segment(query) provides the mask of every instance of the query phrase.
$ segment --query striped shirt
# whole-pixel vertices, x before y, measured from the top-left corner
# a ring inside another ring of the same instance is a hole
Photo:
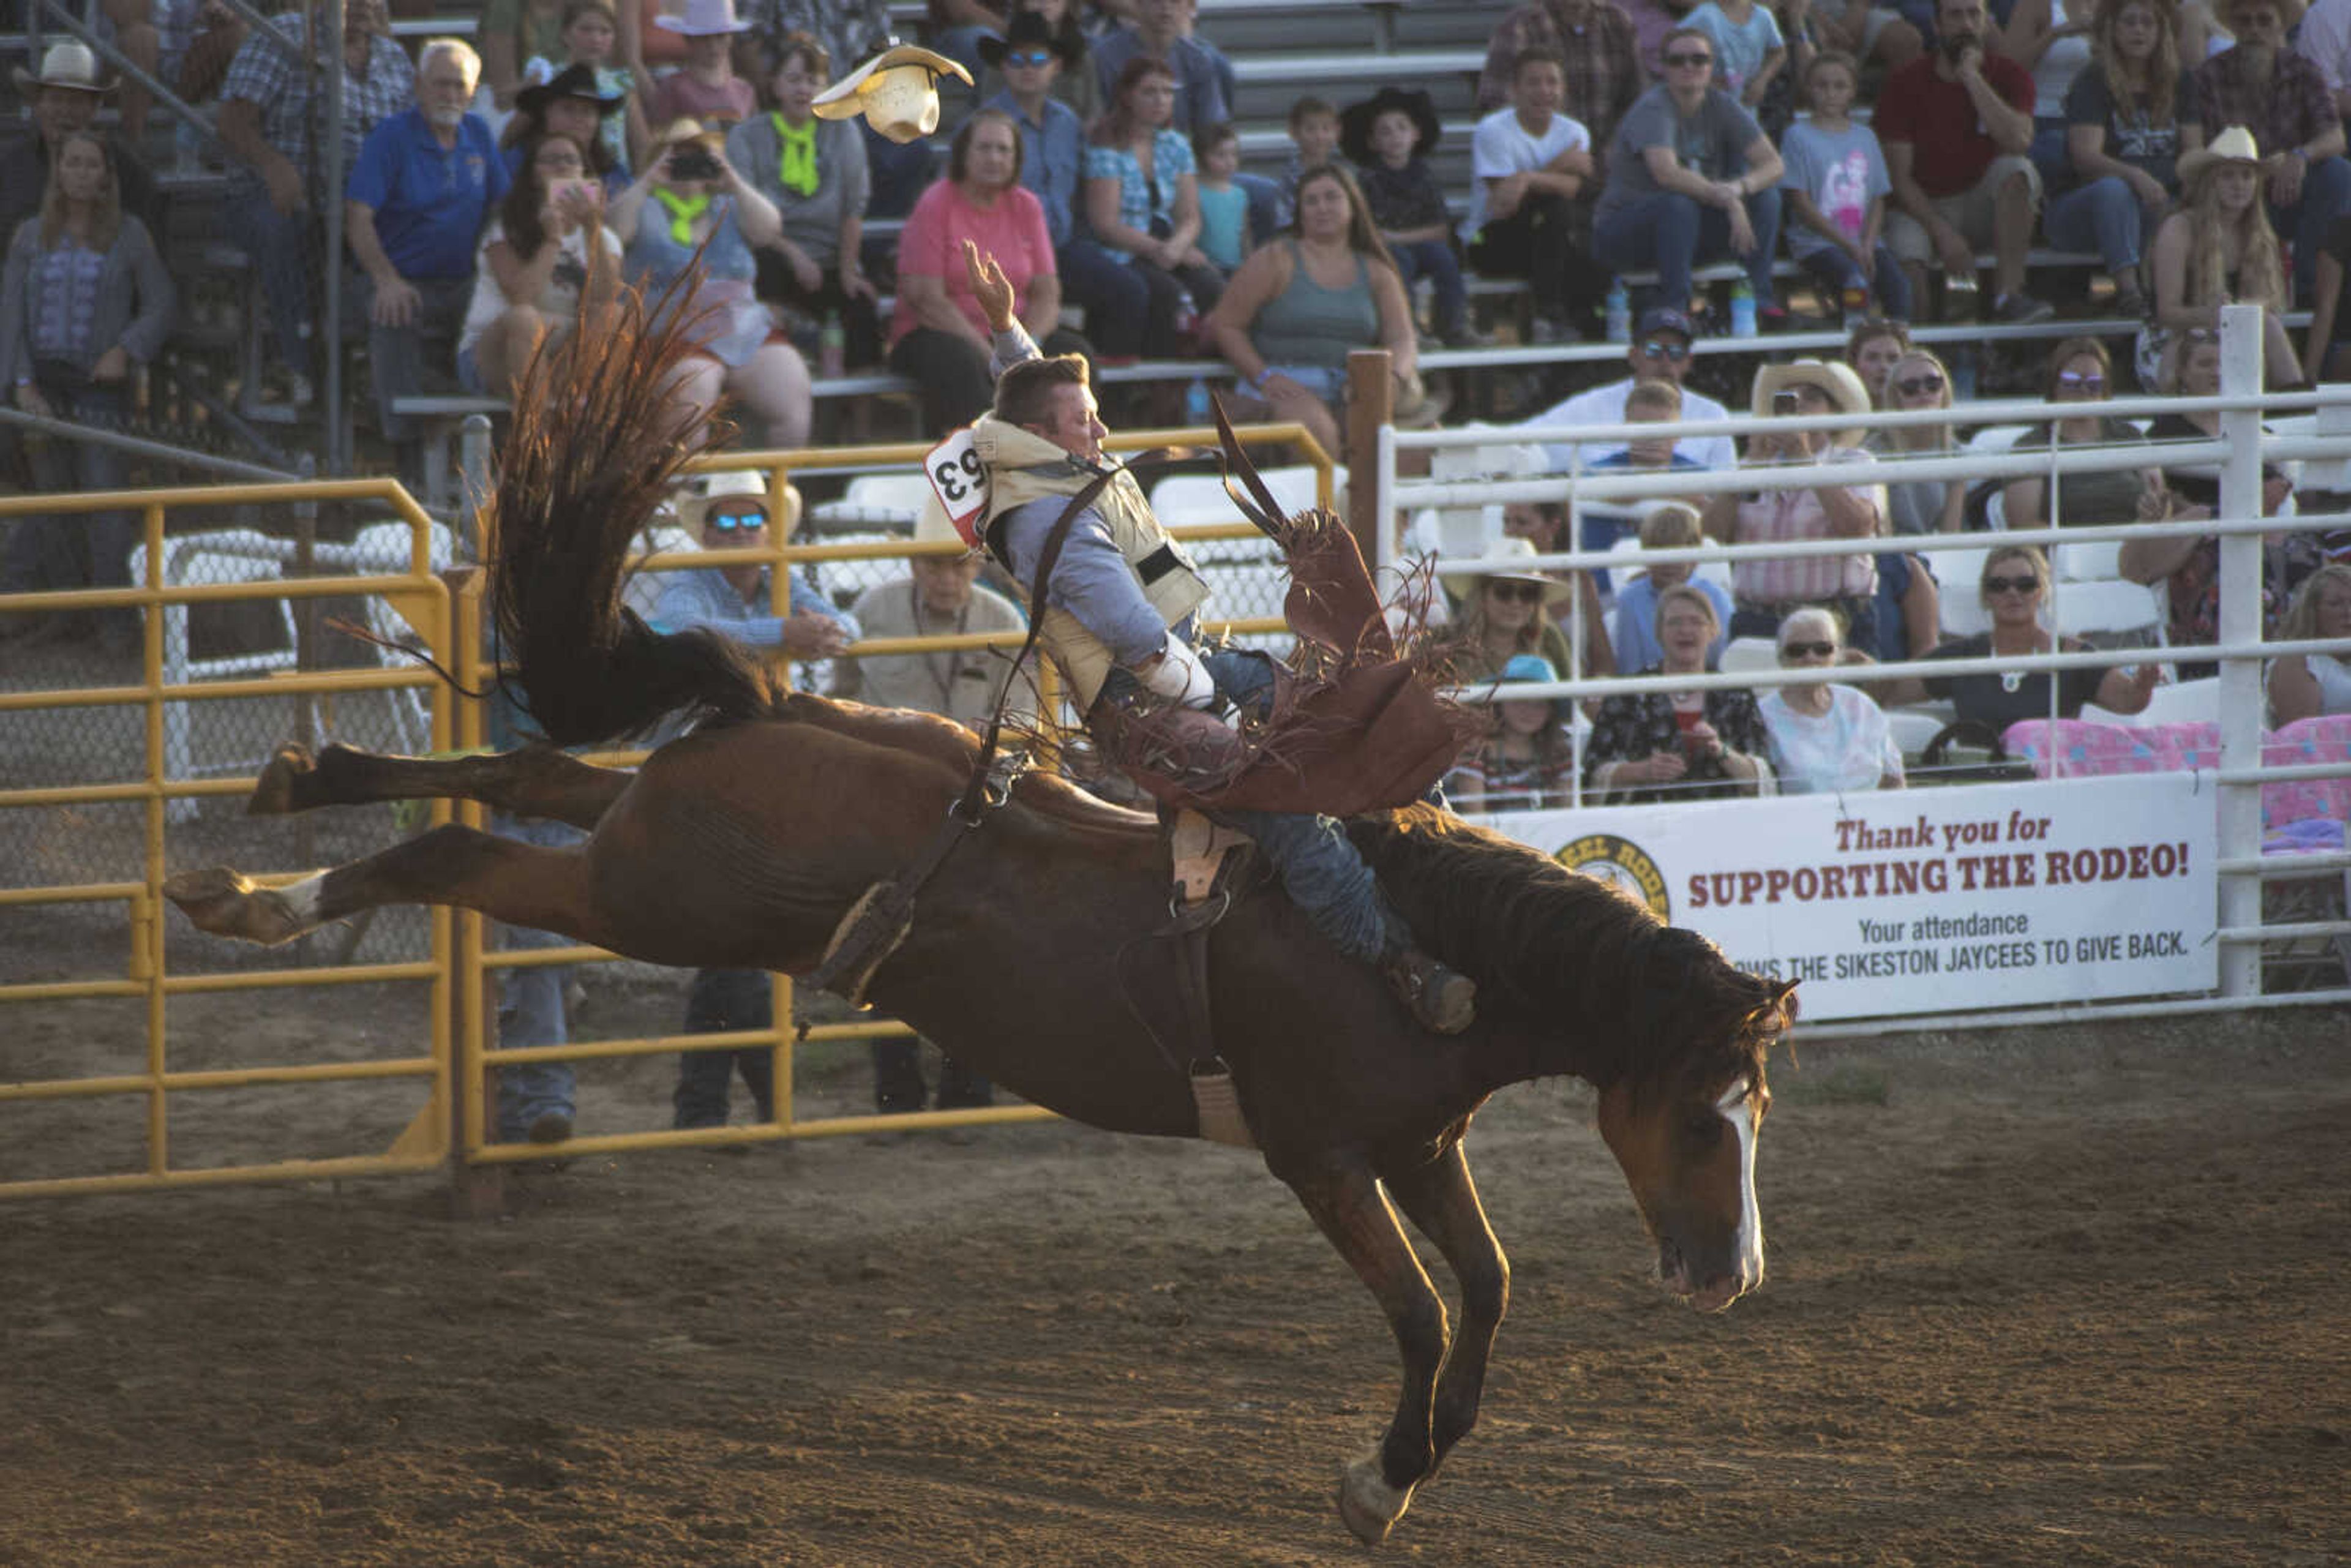
[[[1837,598],[1867,597],[1875,593],[1876,570],[1873,557],[1865,551],[1851,555],[1818,555],[1789,559],[1736,562],[1732,568],[1736,599],[1771,606]],[[1832,538],[1829,521],[1814,488],[1767,490],[1740,501],[1735,542],[1743,545]],[[1870,454],[1855,448],[1829,447],[1814,459],[1821,464],[1876,465]],[[1844,487],[1847,493],[1876,507],[1881,529],[1886,510],[1882,485],[1865,483]]]

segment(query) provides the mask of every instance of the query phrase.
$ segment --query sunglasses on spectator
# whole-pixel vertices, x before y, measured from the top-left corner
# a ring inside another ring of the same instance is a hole
[[[1654,340],[1645,340],[1641,347],[1642,352],[1648,358],[1677,361],[1688,358],[1692,350],[1687,344],[1674,345]]]
[[[2058,378],[2059,384],[2064,387],[2096,391],[2103,390],[2106,384],[2106,379],[2103,374],[2069,371],[2060,371]]]
[[[1035,67],[1044,65],[1053,58],[1052,51],[1043,49],[1029,49],[1026,50],[1008,51],[1004,58],[1008,65]]]
[[[1909,396],[1938,394],[1943,390],[1945,383],[1942,376],[1932,374],[1901,380],[1896,382],[1896,389],[1901,395]]]
[[[1712,65],[1712,57],[1708,53],[1698,51],[1677,51],[1664,54],[1661,57],[1665,65],[1670,68],[1704,68]]]
[[[1493,596],[1506,602],[1523,602],[1531,603],[1540,601],[1546,591],[1542,585],[1531,582],[1507,581],[1489,581],[1489,591]]]
[[[2003,576],[1990,576],[1982,580],[1982,590],[1988,595],[2009,593],[2029,594],[2039,591],[2040,582],[2036,577],[2028,574],[2014,577]]]
[[[707,528],[722,532],[758,530],[766,527],[768,519],[764,512],[758,511],[716,513],[705,519]]]
[[[1831,642],[1792,642],[1783,645],[1781,651],[1782,658],[1792,659],[1807,657],[1832,658],[1838,653],[1837,645]]]

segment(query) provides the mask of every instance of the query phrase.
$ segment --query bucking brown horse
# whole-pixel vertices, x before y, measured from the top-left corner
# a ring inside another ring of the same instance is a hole
[[[664,965],[810,971],[859,896],[926,851],[970,774],[979,742],[948,721],[789,694],[747,653],[709,633],[659,634],[621,605],[623,556],[684,454],[658,392],[679,345],[633,317],[560,362],[559,402],[528,397],[506,452],[496,510],[496,605],[514,681],[551,746],[451,761],[287,748],[266,770],[251,806],[262,814],[423,797],[471,799],[590,831],[578,849],[542,849],[453,825],[274,891],[222,868],[176,875],[165,891],[201,929],[270,944],[383,904],[455,904]],[[1246,886],[1209,938],[1208,1012],[1257,1147],[1382,1304],[1402,1354],[1402,1394],[1378,1447],[1343,1469],[1338,1506],[1355,1535],[1377,1543],[1473,1422],[1509,1286],[1507,1263],[1484,1216],[1461,1144],[1474,1113],[1499,1087],[1570,1073],[1598,1090],[1598,1123],[1655,1239],[1663,1284],[1703,1311],[1720,1310],[1763,1279],[1763,1242],[1753,1183],[1756,1137],[1768,1107],[1765,1051],[1792,1015],[1792,988],[1739,972],[1703,937],[1667,926],[1611,887],[1426,806],[1349,825],[1394,904],[1437,956],[1478,982],[1478,1021],[1455,1038],[1418,1030],[1374,971],[1337,954],[1270,881]],[[1108,1130],[1184,1138],[1198,1131],[1185,1063],[1166,1049],[1132,960],[1169,923],[1168,856],[1154,819],[1097,801],[1060,777],[1026,773],[922,887],[910,933],[870,978],[869,998],[1025,1099]],[[628,736],[684,713],[698,723],[632,773],[589,766],[555,748]],[[1461,1322],[1455,1327],[1398,1220],[1398,1210],[1439,1249],[1459,1283]]]

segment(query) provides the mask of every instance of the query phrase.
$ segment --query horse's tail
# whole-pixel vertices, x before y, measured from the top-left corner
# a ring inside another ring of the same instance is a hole
[[[491,600],[507,672],[500,680],[518,688],[532,722],[550,741],[568,746],[608,741],[643,731],[680,711],[725,720],[756,717],[770,711],[781,691],[767,667],[740,647],[710,631],[658,633],[622,601],[623,565],[632,543],[676,481],[684,462],[714,441],[709,422],[682,418],[670,394],[674,371],[691,348],[692,315],[667,293],[649,301],[635,288],[623,288],[606,326],[578,330],[535,359],[514,399],[517,411],[485,527],[495,546]]]

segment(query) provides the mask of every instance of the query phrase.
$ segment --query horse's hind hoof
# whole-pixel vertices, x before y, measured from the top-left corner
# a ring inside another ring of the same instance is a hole
[[[1409,1486],[1399,1490],[1384,1482],[1377,1449],[1346,1467],[1341,1478],[1337,1499],[1339,1511],[1349,1531],[1368,1546],[1382,1545],[1393,1527],[1408,1507],[1415,1489]]]
[[[162,884],[162,893],[203,932],[268,945],[286,942],[308,928],[284,894],[259,887],[249,879],[223,866],[176,874]]]
[[[297,785],[316,772],[316,762],[308,748],[290,741],[278,748],[262,770],[246,808],[248,815],[287,815],[304,808],[296,802]]]

